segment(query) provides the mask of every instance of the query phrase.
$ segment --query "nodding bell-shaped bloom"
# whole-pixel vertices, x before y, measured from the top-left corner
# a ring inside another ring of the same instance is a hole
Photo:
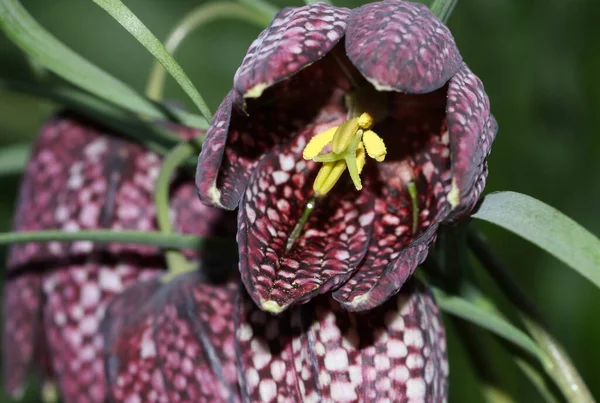
[[[412,279],[399,294],[368,314],[348,312],[329,296],[323,296],[276,316],[261,311],[243,289],[230,280],[218,285],[200,271],[180,275],[167,284],[154,280],[136,284],[115,298],[109,307],[102,328],[106,343],[106,365],[111,401],[120,402],[343,402],[445,402],[447,397],[448,373],[445,337],[440,313],[430,293]],[[224,272],[214,261],[208,268],[215,272]]]
[[[301,303],[332,289],[334,297],[345,309],[359,311],[376,307],[395,294],[425,257],[441,223],[455,221],[472,210],[485,184],[487,173],[486,159],[497,130],[482,83],[463,62],[450,32],[423,4],[386,0],[351,10],[320,3],[282,10],[251,45],[235,76],[233,88],[221,104],[207,132],[207,138],[199,158],[196,182],[201,200],[207,204],[238,210],[238,235],[241,277],[253,299],[263,310],[278,313],[295,303]]]
[[[123,244],[96,244],[86,241],[21,244],[10,248],[3,294],[3,380],[6,390],[14,396],[20,395],[33,365],[47,382],[44,391],[49,397],[58,393],[65,402],[103,402],[107,400],[103,340],[99,328],[106,307],[110,300],[131,284],[155,277],[163,271],[165,264],[162,251],[150,246]],[[154,200],[155,185],[161,162],[160,157],[139,145],[115,136],[101,125],[70,114],[62,114],[45,125],[37,139],[21,185],[14,225],[14,231],[62,230],[67,231],[102,229],[156,231]],[[171,211],[176,231],[204,236],[211,235],[232,235],[235,230],[235,215],[207,207],[198,201],[192,177],[178,176],[173,180],[171,190]],[[184,139],[199,135],[196,130],[177,128]],[[201,259],[205,255],[190,252],[189,258]],[[228,215],[230,219],[225,226],[222,220]]]

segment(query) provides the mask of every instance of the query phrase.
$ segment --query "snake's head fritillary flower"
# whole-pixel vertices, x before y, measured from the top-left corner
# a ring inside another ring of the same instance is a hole
[[[176,278],[165,285],[156,280],[136,284],[115,298],[109,307],[102,327],[106,342],[106,364],[111,400],[117,402],[176,402],[180,401],[251,402],[356,402],[360,401],[443,402],[447,396],[448,369],[444,331],[439,310],[431,294],[421,285],[411,280],[397,295],[368,314],[348,312],[329,296],[322,296],[277,316],[261,311],[242,288],[231,282],[215,284],[202,277],[201,272],[192,272]]]
[[[165,267],[163,253],[156,247],[125,244],[96,244],[87,241],[69,242],[31,243],[10,247],[3,303],[3,345],[4,385],[12,395],[19,396],[32,366],[42,371],[45,379],[56,382],[60,396],[67,402],[101,402],[106,400],[106,382],[103,361],[103,339],[98,329],[108,302],[131,284],[158,276]],[[118,137],[101,125],[70,114],[62,114],[45,125],[37,139],[23,178],[14,224],[15,231],[61,230],[68,231],[103,229],[150,231],[156,230],[154,199],[155,185],[161,162],[160,157],[139,145]],[[171,206],[176,231],[204,236],[211,235],[232,236],[235,232],[235,215],[207,207],[198,201],[192,177],[177,176],[171,184]],[[196,130],[177,128],[184,139],[199,135]],[[206,255],[189,252],[188,257],[203,260]]]
[[[386,0],[351,10],[320,3],[282,10],[250,47],[234,79],[233,88],[222,102],[207,132],[207,138],[199,158],[196,182],[201,200],[208,204],[238,211],[238,234],[241,276],[252,298],[262,309],[274,313],[328,291],[345,309],[357,311],[376,307],[395,294],[425,257],[441,223],[457,220],[472,209],[484,187],[487,174],[486,158],[497,129],[482,83],[463,62],[450,32],[423,4]]]

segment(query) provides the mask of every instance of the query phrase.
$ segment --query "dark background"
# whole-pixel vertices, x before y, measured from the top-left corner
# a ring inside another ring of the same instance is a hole
[[[600,61],[598,21],[600,3],[590,0],[460,0],[449,23],[465,61],[484,83],[500,127],[490,160],[490,175],[486,191],[512,190],[528,194],[556,207],[596,234],[600,234],[600,158],[600,132],[598,119],[600,108]],[[480,225],[496,249],[547,317],[551,329],[565,345],[594,395],[600,396],[600,385],[595,379],[600,360],[598,308],[600,292],[562,263],[513,235],[488,225]],[[152,57],[115,22],[91,1],[71,0],[23,0],[24,5],[46,28],[76,51],[110,73],[143,92]],[[224,21],[208,25],[189,37],[178,53],[177,59],[214,110],[231,86],[233,75],[251,41],[258,35],[258,29],[239,22]],[[0,90],[0,146],[31,141],[40,126],[56,106],[31,97]],[[127,0],[127,4],[159,38],[165,38],[171,27],[188,11],[201,2],[197,0]],[[467,364],[465,353],[450,331],[451,402],[481,401],[474,373]],[[490,351],[509,392],[520,402],[542,401],[516,367],[494,343],[490,343]],[[0,33],[0,77],[28,79],[31,74],[26,58]],[[0,176],[0,231],[9,231],[19,176]],[[168,81],[167,97],[188,101],[173,81]],[[353,7],[365,2],[336,0],[335,4]],[[300,1],[273,1],[279,5],[301,5]],[[0,249],[1,261],[6,249]]]

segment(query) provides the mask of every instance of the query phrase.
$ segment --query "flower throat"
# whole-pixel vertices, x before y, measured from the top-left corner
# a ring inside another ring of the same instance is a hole
[[[290,250],[297,239],[301,235],[302,229],[313,210],[319,198],[327,194],[339,180],[343,173],[347,170],[356,189],[361,191],[362,185],[360,175],[365,165],[367,155],[378,162],[382,162],[385,158],[387,151],[383,140],[371,129],[374,123],[374,118],[372,114],[364,112],[357,116],[353,97],[348,97],[351,105],[348,119],[340,125],[331,128],[314,136],[305,147],[303,153],[303,159],[312,160],[323,164],[318,173],[313,184],[314,195],[307,203],[302,215],[289,237],[286,246],[286,252]],[[321,154],[327,145],[332,149],[329,153]]]

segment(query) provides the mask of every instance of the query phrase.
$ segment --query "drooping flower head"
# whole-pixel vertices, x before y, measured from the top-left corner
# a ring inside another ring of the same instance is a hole
[[[304,302],[321,293],[334,289],[333,296],[347,310],[365,310],[377,306],[396,293],[425,257],[441,223],[456,220],[471,210],[484,187],[487,170],[486,158],[497,129],[482,83],[463,62],[449,31],[423,4],[388,0],[350,10],[320,3],[281,11],[250,47],[234,79],[234,85],[215,114],[199,159],[196,181],[201,201],[227,209],[238,209],[238,235],[241,277],[255,302],[263,309],[277,314],[292,304]]]
[[[115,298],[109,307],[102,328],[106,342],[106,362],[110,398],[116,402],[156,401],[161,402],[275,402],[279,401],[302,402],[332,401],[336,402],[391,401],[443,402],[447,398],[448,368],[444,331],[439,310],[430,293],[421,285],[412,281],[396,296],[369,314],[346,312],[330,296],[322,296],[303,306],[295,307],[279,316],[273,316],[259,310],[244,290],[231,281],[219,284],[206,280],[199,271],[181,275],[168,284],[153,280],[136,284]]]
[[[60,395],[65,402],[103,402],[107,397],[103,352],[103,338],[98,329],[106,308],[112,298],[130,285],[159,275],[165,268],[163,254],[158,248],[141,245],[117,244],[96,244],[86,241],[71,242],[29,243],[10,247],[7,267],[8,271],[3,292],[3,380],[6,390],[14,396],[20,396],[32,366],[50,383],[56,381]],[[69,113],[53,118],[42,130],[36,142],[21,185],[14,226],[15,231],[59,230],[70,231],[102,229],[151,231],[156,229],[154,201],[155,184],[161,163],[160,157],[137,144],[118,137],[101,125]],[[235,215],[207,207],[197,200],[193,183],[190,177],[177,176],[171,185],[171,207],[175,230],[198,235],[232,235],[235,225]],[[183,139],[201,134],[196,130],[177,128]],[[206,257],[190,251],[188,257],[198,259]]]

